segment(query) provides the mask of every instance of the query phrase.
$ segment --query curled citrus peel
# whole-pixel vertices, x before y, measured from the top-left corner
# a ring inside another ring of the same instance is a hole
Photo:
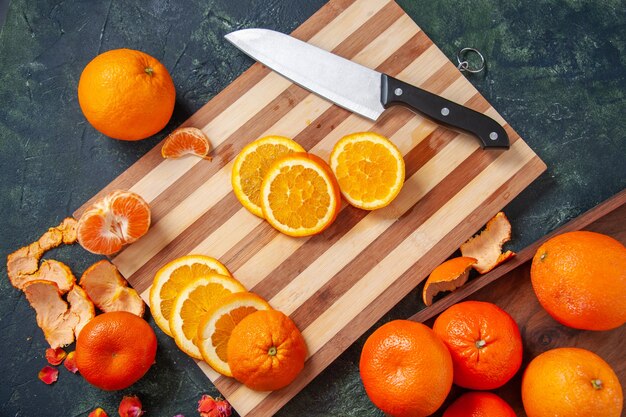
[[[202,130],[194,127],[183,127],[175,130],[170,134],[165,139],[161,149],[162,158],[179,158],[188,155],[194,155],[209,160],[213,159],[208,154],[210,151],[210,144],[208,139]]]
[[[76,364],[75,353],[75,351],[73,351],[68,353],[63,364],[68,371],[75,374],[78,372],[78,368]]]
[[[99,407],[89,413],[88,417],[108,417],[108,414],[101,408]]]
[[[65,358],[68,354],[62,348],[58,347],[59,348],[50,348],[46,349],[45,355],[46,359],[50,365],[57,366],[62,363]]]
[[[49,385],[57,381],[58,377],[58,369],[48,365],[46,365],[40,370],[38,374],[38,378],[43,382]]]
[[[477,261],[475,258],[465,257],[457,257],[446,261],[434,269],[426,281],[423,290],[423,301],[426,306],[432,305],[433,298],[439,293],[445,291],[452,291],[460,287],[466,283],[469,276],[469,272],[472,267]]]
[[[81,246],[88,251],[97,254],[110,255],[119,251],[125,245],[135,242],[148,231],[151,219],[149,205],[142,197],[129,191],[118,190],[110,193],[96,202],[82,214],[78,222],[77,231],[77,239]]]
[[[201,417],[227,417],[231,416],[232,412],[232,408],[229,402],[219,397],[215,398],[209,395],[204,394],[198,403],[198,411]]]
[[[36,241],[8,255],[7,260],[7,273],[13,286],[21,290],[29,280],[29,276],[37,272],[39,268],[39,261],[45,252],[62,244],[73,244],[76,240],[76,232],[77,222],[72,218],[66,218],[57,226],[49,229]]]
[[[83,325],[94,316],[93,306],[87,298],[83,298],[81,292],[74,289],[68,294],[69,306],[61,297],[61,293],[56,283],[42,280],[36,280],[28,283],[24,288],[24,292],[31,306],[35,309],[38,326],[43,330],[45,338],[51,347],[55,348],[68,345],[75,340],[76,328]]]
[[[472,267],[481,274],[485,274],[500,264],[514,256],[516,254],[509,250],[502,254],[502,245],[511,239],[511,225],[506,216],[503,212],[498,212],[486,225],[484,230],[461,245],[460,249],[463,256],[477,259],[477,263]]]
[[[137,396],[124,396],[119,406],[118,411],[120,417],[139,417],[145,413],[142,409],[142,404]]]
[[[79,284],[93,302],[97,308],[104,312],[123,311],[129,312],[141,317],[144,313],[145,305],[143,301],[137,292],[133,288],[129,287],[127,282],[121,275],[115,266],[107,260],[102,260],[94,264],[85,271],[82,276]]]
[[[21,275],[17,276],[13,283],[16,288],[23,289],[27,283],[37,280],[42,280],[54,282],[56,283],[61,293],[64,294],[71,290],[74,286],[76,280],[70,268],[63,263],[55,260],[43,260],[38,270],[31,274],[27,275]]]

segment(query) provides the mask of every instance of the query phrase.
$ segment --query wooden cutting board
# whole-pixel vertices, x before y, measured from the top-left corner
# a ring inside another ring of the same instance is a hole
[[[362,64],[382,71],[490,115],[506,127],[512,142],[510,151],[481,151],[476,138],[444,128],[402,108],[390,109],[375,123],[345,111],[295,85],[257,63],[191,117],[183,125],[200,127],[210,138],[214,149],[212,162],[192,157],[176,160],[162,160],[158,145],[93,198],[115,189],[129,189],[143,196],[152,206],[153,224],[147,235],[115,256],[112,261],[146,300],[155,271],[171,259],[191,253],[207,254],[220,259],[247,288],[266,298],[272,306],[290,315],[303,333],[310,353],[304,370],[293,384],[277,392],[261,393],[248,390],[231,379],[218,376],[202,362],[198,364],[240,414],[259,417],[272,415],[420,282],[437,265],[540,174],[546,166],[397,4],[389,0],[332,0],[294,32],[294,36]],[[292,137],[308,150],[326,159],[337,140],[347,134],[367,129],[389,137],[405,155],[407,179],[404,188],[392,204],[381,211],[368,212],[344,206],[335,223],[321,235],[308,238],[292,238],[277,233],[268,224],[246,211],[236,200],[229,184],[233,158],[248,142],[269,134]]]

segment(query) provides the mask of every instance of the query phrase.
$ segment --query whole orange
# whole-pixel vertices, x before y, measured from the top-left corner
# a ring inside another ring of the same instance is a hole
[[[77,367],[82,376],[90,383],[104,390],[117,390],[125,388],[133,384],[145,374],[154,362],[157,348],[157,340],[154,332],[147,322],[134,314],[122,311],[100,314],[86,324],[79,334],[76,345],[75,356]]]
[[[360,375],[367,394],[372,402],[384,412],[393,417],[423,417],[434,413],[443,403],[451,388],[453,375],[452,361],[447,348],[432,330],[423,324],[405,320],[395,320],[382,325],[369,336],[362,349],[360,360]]]
[[[594,353],[585,349],[575,348],[558,348],[544,352],[531,361],[525,371],[522,381],[522,399],[525,411],[528,417],[551,417],[555,416],[574,417],[619,417],[622,411],[623,403],[623,395],[620,383],[613,369],[600,357]]]
[[[486,302],[472,301],[465,301],[452,306],[440,314],[434,323],[433,330],[444,342],[450,351],[454,367],[454,383],[465,388],[481,390],[495,389],[505,384],[519,370],[522,360],[522,340],[517,324],[509,314],[494,304]]]
[[[495,394],[488,392],[469,392],[462,395],[449,406],[444,413],[442,417],[516,417],[515,412],[508,403]]]
[[[247,316],[234,327],[227,345],[227,361],[234,378],[241,382],[251,389],[262,391],[271,391],[285,387],[293,381],[303,368],[307,353],[306,345],[302,335],[292,320],[282,312],[275,310],[260,310]]]
[[[157,60],[144,52],[128,49],[117,49],[105,52],[95,57],[84,69],[79,80],[78,91],[79,103],[83,113],[91,125],[100,132],[115,139],[134,141],[146,138],[160,131],[168,122],[173,112],[175,100],[175,87],[167,69]]]
[[[531,272],[532,286],[541,305],[554,319],[563,324],[574,328],[590,330],[606,330],[618,327],[626,322],[626,247],[615,239],[599,233],[584,231],[576,231],[555,236],[539,247],[532,261]]]

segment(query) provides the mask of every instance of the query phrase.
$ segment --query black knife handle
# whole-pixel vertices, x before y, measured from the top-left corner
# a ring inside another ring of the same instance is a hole
[[[385,74],[382,74],[381,102],[384,108],[395,105],[404,105],[415,111],[423,114],[440,123],[472,133],[480,139],[482,148],[493,148],[508,149],[510,145],[508,135],[502,126],[495,120],[483,114],[401,81]]]

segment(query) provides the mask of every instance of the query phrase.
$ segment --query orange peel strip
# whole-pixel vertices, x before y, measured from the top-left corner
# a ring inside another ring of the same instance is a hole
[[[142,409],[142,404],[137,396],[124,396],[120,403],[118,410],[120,417],[137,417],[141,416],[144,412]]]
[[[64,263],[54,260],[44,260],[37,271],[32,274],[26,275],[20,275],[13,281],[13,285],[20,289],[24,288],[29,281],[41,280],[50,281],[56,283],[61,293],[64,294],[71,290],[74,286],[76,280],[70,268]]]
[[[7,273],[13,286],[21,290],[25,284],[21,276],[34,274],[39,268],[39,261],[45,252],[50,249],[57,247],[63,243],[68,244],[73,244],[76,240],[76,231],[77,223],[75,219],[68,217],[63,220],[58,226],[48,229],[37,241],[25,246],[7,256]]]
[[[50,365],[57,366],[62,363],[65,358],[66,358],[67,354],[64,349],[60,348],[50,348],[46,349],[45,355],[46,359]]]
[[[57,381],[58,377],[58,369],[48,365],[46,365],[40,370],[38,374],[38,378],[43,382],[49,385],[52,384]]]
[[[73,351],[68,353],[63,364],[68,371],[75,374],[78,372],[78,368],[76,362],[75,355],[75,351]]]
[[[91,319],[94,315],[93,304],[87,299],[83,299],[78,302],[71,294],[78,290],[73,289],[68,296],[70,307],[61,297],[61,293],[56,283],[43,280],[36,280],[28,283],[23,290],[27,299],[36,312],[37,325],[44,331],[44,336],[52,349],[68,345],[75,340],[75,330],[77,326],[86,324],[87,318]]]
[[[463,256],[477,259],[477,263],[472,267],[481,274],[489,272],[498,265],[509,259],[516,254],[511,251],[502,252],[502,245],[511,239],[511,225],[507,217],[503,212],[499,212],[487,223],[484,230],[461,245],[460,249]]]
[[[80,286],[76,285],[72,289],[67,295],[67,299],[70,305],[70,314],[76,316],[78,320],[74,328],[75,339],[77,339],[82,329],[89,321],[95,317],[95,308],[93,303],[84,290]]]
[[[89,413],[88,417],[108,417],[108,414],[101,408],[99,407]]]
[[[478,261],[474,258],[468,257],[457,257],[445,261],[434,269],[426,281],[424,286],[422,295],[424,304],[428,306],[432,305],[433,298],[439,293],[445,291],[452,291],[460,287],[466,283],[469,276],[469,272],[472,267]]]
[[[121,311],[126,311],[142,317],[145,310],[145,304],[139,295],[133,288],[129,287],[127,282],[122,276],[114,265],[105,259],[94,264],[85,271],[82,276],[79,284],[85,291],[89,298],[94,302],[95,306],[104,312]]]

